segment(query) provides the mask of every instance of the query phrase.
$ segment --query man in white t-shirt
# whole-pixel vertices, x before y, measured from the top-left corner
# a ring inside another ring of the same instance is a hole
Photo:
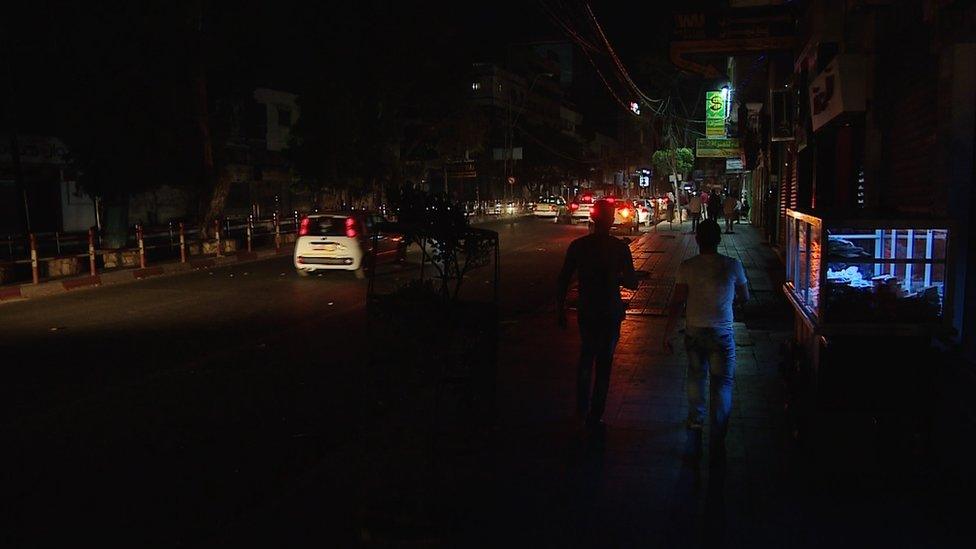
[[[721,240],[721,229],[715,220],[709,219],[698,224],[696,235],[700,254],[687,260],[680,265],[671,302],[663,344],[666,353],[672,352],[670,337],[682,309],[686,311],[685,345],[689,360],[687,386],[689,405],[688,429],[702,430],[706,407],[704,396],[706,382],[711,374],[710,392],[712,455],[717,458],[724,457],[724,443],[732,401],[732,392],[735,369],[735,346],[733,334],[733,302],[737,299],[744,302],[750,298],[742,263],[737,259],[718,254],[717,248]]]

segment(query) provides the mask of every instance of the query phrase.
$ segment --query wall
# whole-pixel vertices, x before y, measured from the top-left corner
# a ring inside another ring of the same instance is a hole
[[[94,201],[86,194],[79,190],[75,181],[61,181],[62,228],[63,232],[74,232],[85,231],[96,225],[95,206]]]
[[[255,101],[266,106],[267,112],[267,132],[266,137],[267,149],[271,151],[279,151],[288,148],[290,137],[290,130],[299,116],[299,111],[297,103],[297,95],[291,93],[263,88],[257,88],[254,93]],[[281,120],[279,116],[279,109],[290,112],[290,121]]]

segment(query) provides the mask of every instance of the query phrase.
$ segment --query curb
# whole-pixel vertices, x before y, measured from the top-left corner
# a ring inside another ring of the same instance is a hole
[[[19,301],[62,294],[77,290],[131,283],[138,281],[161,276],[171,276],[206,269],[258,261],[291,255],[291,246],[283,247],[280,251],[270,250],[248,252],[244,251],[220,257],[213,257],[194,260],[187,263],[169,263],[148,267],[144,269],[132,268],[104,272],[92,277],[87,275],[76,277],[46,281],[39,284],[23,284],[7,288],[0,288],[0,303]]]

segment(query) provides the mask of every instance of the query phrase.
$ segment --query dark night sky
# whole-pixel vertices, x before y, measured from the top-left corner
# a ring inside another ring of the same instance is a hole
[[[79,89],[97,97],[101,81],[124,70],[135,70],[143,82],[163,87],[168,80],[186,79],[187,65],[192,63],[193,16],[202,6],[209,50],[207,68],[211,87],[243,89],[260,85],[298,90],[309,78],[335,73],[334,67],[351,60],[352,68],[370,63],[395,64],[399,54],[424,42],[437,43],[432,55],[455,55],[455,60],[503,62],[507,44],[529,40],[566,39],[536,2],[453,3],[360,1],[339,6],[290,0],[240,2],[216,1],[125,2],[118,0],[90,3],[43,0],[18,4],[6,21],[5,36],[9,37],[1,52],[13,61],[5,64],[13,68],[19,124],[24,131],[56,132],[59,121],[46,118],[59,105],[70,104]],[[662,7],[636,15],[631,5],[602,3],[593,8],[625,62],[650,49],[666,48],[670,14]],[[104,94],[121,93],[108,87]],[[336,78],[350,78],[349,74],[336,74]],[[548,4],[560,8],[560,3],[549,0]],[[687,5],[670,0],[669,5]]]

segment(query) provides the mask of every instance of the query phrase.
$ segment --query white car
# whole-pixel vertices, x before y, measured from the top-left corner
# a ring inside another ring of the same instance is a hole
[[[655,211],[654,206],[653,199],[638,199],[633,201],[637,212],[638,223],[643,225],[648,226],[652,223],[652,219]]]
[[[579,196],[579,197],[568,205],[571,223],[575,223],[579,221],[589,221],[594,198],[592,194],[584,194]]]
[[[566,202],[564,198],[560,197],[540,197],[534,208],[533,214],[535,217],[550,218],[554,218],[560,214],[560,212],[566,209]]]
[[[293,257],[295,269],[299,276],[306,276],[319,271],[336,270],[353,271],[358,278],[363,278],[366,259],[375,241],[377,246],[376,255],[380,257],[396,254],[400,258],[402,239],[395,235],[371,234],[376,224],[383,221],[382,217],[366,212],[327,213],[310,215],[301,220]]]

